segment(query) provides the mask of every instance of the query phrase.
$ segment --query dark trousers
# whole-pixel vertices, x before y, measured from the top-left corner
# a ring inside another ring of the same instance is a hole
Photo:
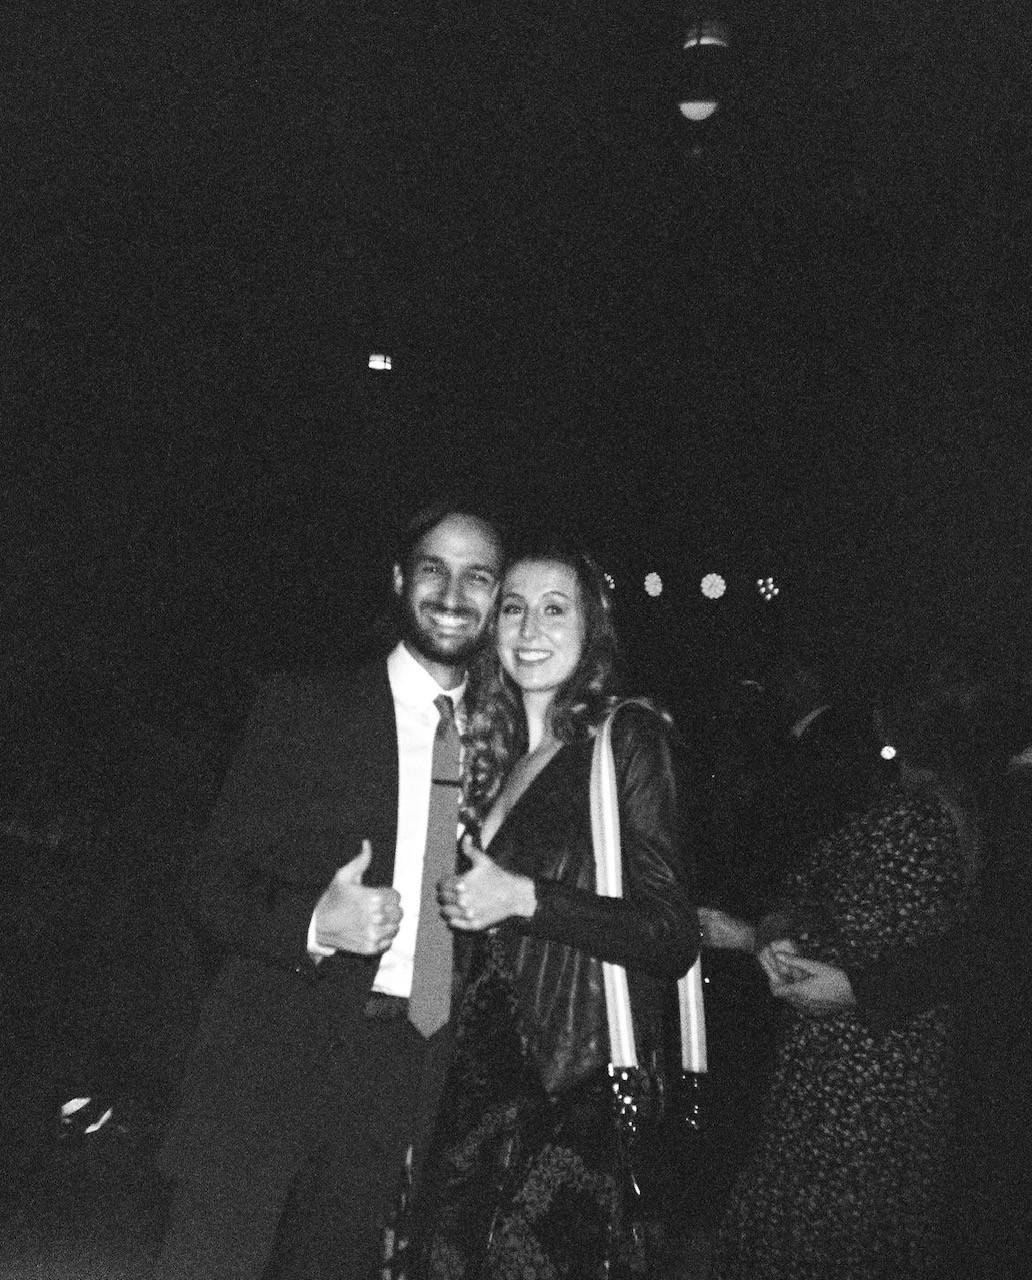
[[[330,1114],[325,1131],[302,1166],[284,1177],[281,1171],[255,1168],[238,1171],[232,1185],[209,1194],[183,1184],[174,1191],[165,1239],[154,1276],[156,1280],[318,1280],[372,1280],[377,1275],[382,1232],[397,1194],[406,1150],[432,1122],[441,1063],[446,1055],[445,1032],[426,1042],[407,1021],[363,1020],[357,1025],[345,1051],[356,1066],[347,1072],[339,1106]]]

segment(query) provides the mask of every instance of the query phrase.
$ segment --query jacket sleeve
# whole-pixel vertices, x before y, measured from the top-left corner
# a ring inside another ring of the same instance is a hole
[[[613,899],[550,879],[535,879],[538,906],[532,919],[512,922],[516,929],[532,936],[567,943],[608,962],[624,964],[661,977],[681,977],[698,955],[699,936],[694,867],[685,842],[685,799],[679,792],[675,755],[667,727],[655,713],[639,707],[622,708],[614,723],[613,744],[618,786],[625,896]]]
[[[314,971],[315,966],[306,949],[308,925],[315,906],[333,874],[333,869],[348,857],[340,831],[301,831],[283,820],[299,788],[303,788],[304,759],[299,747],[303,697],[293,682],[275,677],[260,693],[200,843],[195,873],[186,889],[185,911],[193,926],[210,941],[229,951],[258,956],[278,966]]]

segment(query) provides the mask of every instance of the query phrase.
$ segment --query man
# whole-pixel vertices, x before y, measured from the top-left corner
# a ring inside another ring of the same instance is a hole
[[[473,514],[437,510],[415,520],[407,531],[393,572],[403,638],[386,659],[328,681],[275,680],[259,700],[208,827],[192,914],[229,953],[203,1011],[198,1039],[184,1079],[180,1109],[160,1156],[160,1166],[175,1182],[169,1225],[156,1273],[159,1280],[256,1280],[265,1275],[301,1280],[370,1280],[405,1153],[432,1104],[430,1096],[451,990],[450,935],[434,901],[434,856],[446,859],[437,876],[454,869],[458,800],[458,738],[452,715],[462,696],[467,665],[487,636],[501,569],[501,543],[495,527]]]

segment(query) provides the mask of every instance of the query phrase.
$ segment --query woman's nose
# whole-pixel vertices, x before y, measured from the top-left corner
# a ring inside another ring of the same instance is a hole
[[[536,615],[532,610],[527,610],[522,617],[520,628],[520,634],[521,638],[528,638],[536,634],[538,628]]]

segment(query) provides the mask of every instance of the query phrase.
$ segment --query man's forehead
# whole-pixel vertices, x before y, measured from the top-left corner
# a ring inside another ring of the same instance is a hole
[[[414,549],[414,558],[427,557],[445,557],[451,559],[477,563],[499,569],[502,557],[498,537],[488,524],[476,517],[460,514],[453,514],[447,516],[425,534]]]

